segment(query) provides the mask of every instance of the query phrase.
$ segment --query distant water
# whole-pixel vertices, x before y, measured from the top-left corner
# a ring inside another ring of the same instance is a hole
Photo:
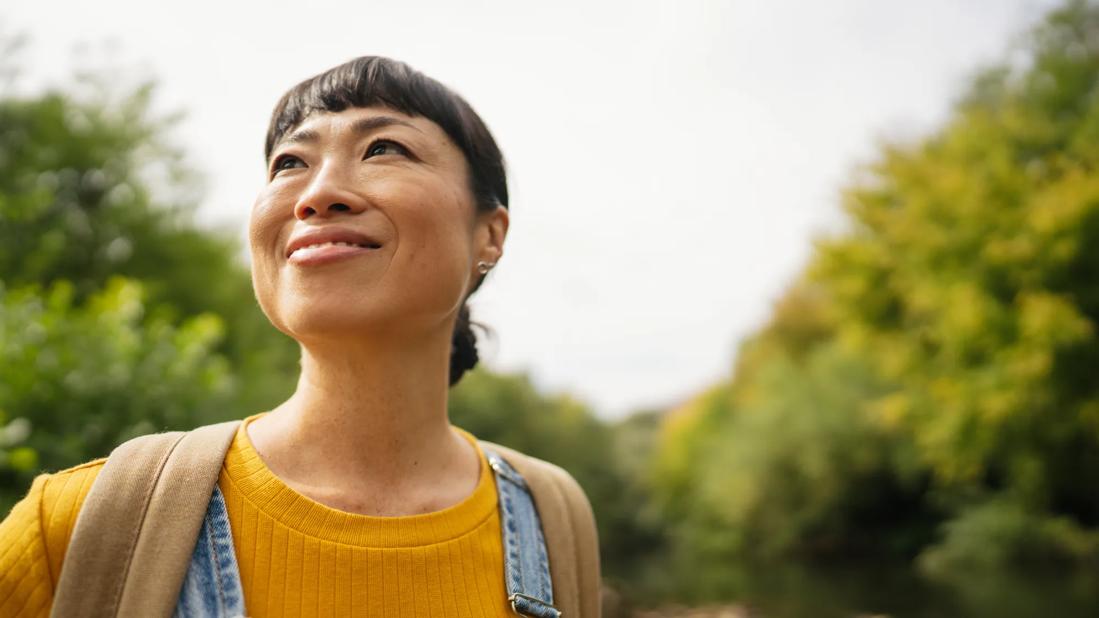
[[[932,582],[916,575],[912,569],[896,564],[845,564],[839,565],[819,565],[807,566],[786,564],[752,568],[736,567],[725,573],[696,574],[695,600],[700,603],[730,602],[749,609],[751,615],[769,618],[848,618],[870,616],[887,616],[893,618],[990,617],[1001,618],[1099,618],[1099,570],[1057,574],[1046,571],[1029,573],[962,574],[949,581]]]

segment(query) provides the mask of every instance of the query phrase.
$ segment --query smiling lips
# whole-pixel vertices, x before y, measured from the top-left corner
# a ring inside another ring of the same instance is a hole
[[[365,254],[380,248],[380,243],[362,233],[344,228],[320,228],[293,236],[287,246],[286,257],[289,263],[297,265],[321,265]]]

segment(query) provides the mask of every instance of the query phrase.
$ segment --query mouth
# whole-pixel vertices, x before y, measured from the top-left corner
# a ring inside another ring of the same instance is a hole
[[[328,247],[356,247],[364,249],[379,249],[382,245],[375,243],[358,243],[343,241],[328,241],[324,242],[314,243],[297,247],[291,250],[287,256],[288,258],[300,251],[313,251]]]
[[[300,247],[291,252],[288,258],[288,263],[300,266],[312,266],[326,264],[372,253],[381,247],[376,244],[363,244],[333,241],[321,243],[316,243]]]
[[[322,264],[370,253],[381,248],[382,244],[373,238],[354,230],[328,227],[315,229],[299,235],[288,243],[285,256],[289,263],[300,265]]]

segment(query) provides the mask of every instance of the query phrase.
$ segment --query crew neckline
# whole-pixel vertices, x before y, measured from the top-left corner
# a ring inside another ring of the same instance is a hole
[[[397,516],[376,516],[353,513],[327,506],[292,489],[273,473],[256,450],[247,433],[247,425],[266,413],[260,413],[247,418],[239,426],[223,465],[222,476],[240,496],[277,523],[306,535],[346,545],[382,548],[411,547],[437,544],[453,540],[473,532],[496,512],[497,498],[494,476],[477,439],[465,430],[452,425],[457,432],[475,447],[480,462],[479,479],[472,493],[461,501],[441,510],[421,514]]]

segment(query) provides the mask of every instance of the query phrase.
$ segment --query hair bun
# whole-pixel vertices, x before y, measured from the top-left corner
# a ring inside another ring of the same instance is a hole
[[[473,369],[479,361],[479,357],[476,345],[476,337],[470,321],[470,312],[468,306],[463,304],[456,320],[452,340],[449,383],[451,387],[459,381],[466,371]]]

